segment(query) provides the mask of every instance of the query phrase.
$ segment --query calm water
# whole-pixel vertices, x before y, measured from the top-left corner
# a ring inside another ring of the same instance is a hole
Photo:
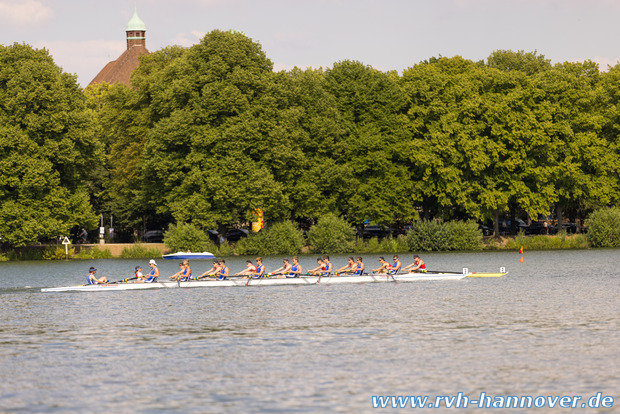
[[[525,252],[525,263],[520,263],[518,253],[427,254],[423,256],[430,269],[449,270],[497,271],[504,265],[510,273],[507,277],[419,283],[182,289],[93,293],[41,293],[39,288],[82,283],[91,264],[113,281],[130,275],[136,263],[146,267],[146,261],[110,260],[92,261],[0,263],[0,412],[285,412],[373,412],[372,395],[452,395],[460,391],[474,399],[483,391],[490,395],[593,395],[600,391],[617,399],[611,412],[620,412],[620,309],[617,298],[620,291],[619,250],[558,252]],[[160,261],[162,276],[176,272],[177,263]],[[244,269],[244,258],[228,259],[232,272]],[[211,261],[193,261],[194,274],[204,272]],[[267,270],[280,266],[280,259],[266,259]],[[377,256],[365,256],[367,267],[377,266]],[[306,269],[315,264],[312,256],[301,260]],[[345,264],[345,256],[333,259],[337,268]],[[482,412],[470,407],[455,412]],[[412,256],[406,254],[404,264],[409,264]]]

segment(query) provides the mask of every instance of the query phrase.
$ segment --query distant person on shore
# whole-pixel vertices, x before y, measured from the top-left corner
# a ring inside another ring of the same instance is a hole
[[[79,238],[79,243],[85,244],[86,243],[87,243],[88,232],[84,229],[86,228],[82,228],[81,231],[78,236]]]
[[[89,272],[87,279],[87,284],[106,284],[108,283],[108,279],[104,276],[98,279],[95,275],[97,269],[93,267],[90,267]]]
[[[351,273],[355,272],[356,268],[356,264],[353,257],[349,257],[348,260],[348,264],[336,270],[337,273]]]
[[[411,264],[402,269],[403,271],[408,270],[411,272],[420,272],[425,273],[427,270],[426,266],[424,262],[419,256],[420,255],[414,255],[414,262]]]
[[[379,261],[381,266],[378,268],[373,270],[373,273],[377,273],[384,274],[390,273],[392,269],[392,265],[385,261],[384,257],[379,257]]]

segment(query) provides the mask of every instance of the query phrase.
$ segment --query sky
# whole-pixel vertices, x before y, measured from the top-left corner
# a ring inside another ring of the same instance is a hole
[[[108,62],[116,59],[126,49],[125,30],[136,5],[139,17],[146,23],[146,45],[151,52],[173,45],[190,46],[214,29],[241,31],[260,44],[276,70],[288,70],[294,67],[329,67],[342,60],[356,60],[383,71],[394,70],[399,72],[433,56],[459,56],[476,61],[485,59],[497,49],[536,51],[554,62],[593,60],[604,70],[620,61],[620,0],[174,0],[0,0],[0,44],[24,43],[49,50],[57,65],[67,72],[77,74],[79,83],[85,87]]]

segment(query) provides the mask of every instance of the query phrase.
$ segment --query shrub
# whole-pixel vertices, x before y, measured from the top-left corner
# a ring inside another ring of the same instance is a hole
[[[144,259],[157,258],[162,257],[161,251],[156,248],[150,248],[147,246],[138,243],[132,246],[124,248],[120,256],[121,258],[130,259]]]
[[[592,247],[620,247],[620,208],[614,207],[603,208],[592,213],[585,223],[588,229],[587,237],[589,242]]]
[[[290,255],[299,254],[304,244],[304,238],[303,234],[292,221],[288,221],[277,223],[258,233],[252,234],[238,241],[236,250],[238,254],[260,255]]]
[[[410,251],[427,251],[450,250],[445,247],[449,245],[449,237],[445,224],[434,221],[423,221],[425,220],[412,223],[411,229],[406,234],[408,247]]]
[[[448,246],[447,250],[463,251],[464,250],[481,250],[483,245],[482,243],[483,237],[481,230],[479,230],[478,225],[475,221],[454,221],[446,223],[445,228],[448,234]]]
[[[332,254],[347,253],[353,251],[355,235],[355,231],[346,220],[338,217],[333,214],[329,213],[319,219],[318,223],[310,228],[308,235],[308,241],[315,251],[322,253],[328,253]]]
[[[65,250],[64,246],[58,246],[56,247],[49,247],[43,251],[43,260],[65,260]],[[71,258],[75,252],[75,248],[69,248],[68,251],[68,257]]]
[[[457,221],[442,223],[434,221],[419,221],[413,223],[411,229],[407,232],[406,239],[410,251],[439,251],[462,250],[478,250],[482,249],[482,234],[477,225],[474,221],[466,221],[468,222]]]
[[[196,252],[208,251],[215,252],[216,247],[210,240],[206,233],[191,223],[180,223],[176,224],[170,224],[169,228],[164,234],[164,243],[172,252],[181,251],[188,251],[188,250]]]

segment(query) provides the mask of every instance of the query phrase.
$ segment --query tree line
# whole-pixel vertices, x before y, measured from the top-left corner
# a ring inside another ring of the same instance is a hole
[[[4,244],[21,245],[64,234],[77,226],[97,228],[97,213],[113,214],[117,234],[166,227],[171,223],[190,223],[203,229],[223,229],[251,221],[254,208],[262,208],[268,224],[291,219],[306,227],[329,212],[360,228],[367,219],[377,224],[404,224],[421,219],[494,221],[496,233],[500,219],[555,213],[558,218],[582,219],[597,208],[617,204],[619,189],[620,65],[603,72],[592,62],[554,64],[536,52],[495,50],[485,61],[476,62],[459,57],[433,57],[401,72],[383,72],[357,61],[343,60],[328,68],[276,71],[259,43],[238,32],[215,30],[191,48],[168,47],[143,57],[131,77],[132,86],[101,84],[79,89],[75,76],[61,72],[47,52],[18,44],[0,47],[0,235]]]

